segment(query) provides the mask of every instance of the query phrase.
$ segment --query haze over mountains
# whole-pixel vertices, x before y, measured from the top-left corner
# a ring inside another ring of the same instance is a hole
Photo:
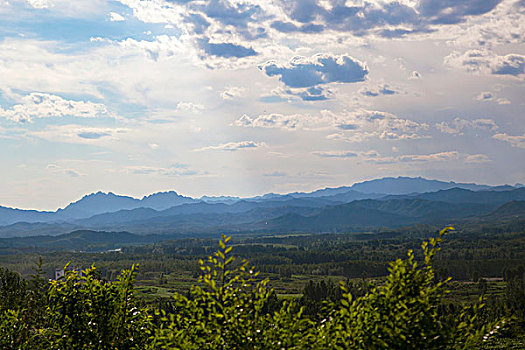
[[[337,188],[327,188],[308,193],[297,192],[286,194],[268,194],[251,198],[223,197],[211,197],[191,198],[180,195],[173,191],[155,193],[140,199],[108,193],[99,192],[88,195],[55,212],[42,212],[0,207],[0,237],[15,237],[64,234],[76,230],[125,231],[139,235],[154,234],[198,234],[224,232],[333,232],[381,227],[396,227],[420,223],[448,223],[452,220],[489,217],[493,219],[524,216],[525,188],[518,184],[514,186],[492,186],[467,183],[446,182],[421,178],[398,177],[377,179]]]

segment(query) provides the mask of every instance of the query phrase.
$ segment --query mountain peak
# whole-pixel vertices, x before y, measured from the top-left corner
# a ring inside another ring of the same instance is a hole
[[[161,197],[185,197],[181,195],[179,195],[176,191],[170,190],[168,191],[162,191],[158,192],[143,196],[141,200],[146,200],[150,198]]]
[[[112,192],[98,191],[84,196],[79,200],[70,204],[64,208],[58,210],[61,219],[65,220],[72,219],[86,218],[98,214],[115,212],[121,210],[129,210],[143,207],[158,210],[163,210],[175,206],[196,201],[191,198],[182,196],[173,191],[169,191],[154,193],[139,199],[128,196],[119,195]]]

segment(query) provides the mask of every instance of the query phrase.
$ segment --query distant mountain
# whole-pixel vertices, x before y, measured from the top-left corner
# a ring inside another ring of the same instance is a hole
[[[180,217],[191,215],[226,214],[233,214],[259,210],[261,216],[265,208],[280,208],[281,212],[289,210],[289,208],[321,208],[328,205],[340,204],[340,202],[325,199],[321,198],[297,198],[265,201],[243,200],[231,204],[198,202],[179,205],[165,210],[159,211],[149,208],[140,208],[129,210],[121,210],[116,212],[100,214],[88,218],[75,221],[77,224],[90,227],[107,227],[111,225],[120,225],[133,222],[141,222],[148,221],[155,218]],[[167,219],[158,219],[164,221]]]
[[[322,199],[332,201],[334,202],[347,203],[351,202],[355,200],[372,199],[376,199],[380,198],[385,197],[385,194],[377,193],[364,193],[352,190],[347,190],[331,195],[317,197],[317,199]]]
[[[0,225],[9,225],[14,223],[23,221],[28,222],[33,222],[46,221],[51,218],[54,212],[42,212],[34,210],[24,210],[0,206]]]
[[[490,186],[471,183],[467,183],[445,182],[437,180],[430,180],[419,177],[385,177],[385,178],[370,180],[355,184],[350,187],[353,190],[365,193],[379,193],[395,195],[431,192],[455,188],[462,188],[476,191],[488,189],[491,187]]]
[[[197,203],[201,201],[180,195],[173,191],[155,193],[139,199],[128,196],[117,195],[111,192],[105,193],[100,191],[85,196],[79,200],[71,203],[62,209],[59,209],[55,212],[42,212],[34,210],[25,210],[3,207],[0,206],[0,225],[10,225],[19,222],[35,223],[38,222],[44,223],[48,222],[71,222],[78,219],[87,218],[99,214],[115,212],[122,210],[129,210],[139,208],[151,208],[157,210],[164,210],[179,205],[191,203]]]
[[[55,236],[61,234],[67,233],[79,228],[79,226],[74,224],[66,223],[49,223],[35,222],[31,223],[27,222],[18,222],[13,224],[4,226],[0,226],[0,238],[15,237],[35,236],[42,235],[50,235]]]
[[[173,191],[155,193],[139,199],[133,197],[101,192],[92,193],[54,212],[43,212],[0,207],[0,227],[19,223],[41,223],[56,224],[57,230],[45,225],[39,226],[46,232],[53,234],[63,233],[64,227],[92,227],[131,227],[130,223],[141,223],[141,232],[155,229],[147,226],[146,222],[160,220],[164,223],[168,222],[166,217],[176,217],[186,223],[178,226],[177,230],[191,227],[191,223],[185,219],[189,219],[200,221],[198,215],[205,215],[211,220],[210,224],[201,223],[195,226],[217,228],[222,219],[229,217],[237,224],[252,222],[236,220],[242,216],[237,214],[260,211],[261,215],[260,221],[274,220],[275,208],[282,208],[282,215],[291,212],[298,215],[298,210],[289,208],[315,208],[318,212],[326,207],[366,200],[418,199],[436,202],[482,204],[493,209],[507,202],[525,200],[525,188],[507,185],[492,186],[464,183],[446,182],[421,178],[401,177],[388,177],[335,188],[326,188],[307,193],[303,192],[295,192],[287,194],[270,193],[250,198],[243,198],[223,196],[217,197],[204,196],[199,199],[182,196]],[[18,225],[10,228],[13,232],[23,235],[36,230],[34,225]],[[0,236],[12,236],[5,228],[0,231]],[[386,211],[391,214],[405,215],[405,213]],[[384,208],[370,208],[381,212]],[[26,227],[28,232],[24,233],[21,227]],[[214,225],[214,215],[219,219]],[[166,230],[170,228],[165,224]],[[434,213],[438,212],[436,207]],[[161,217],[165,219],[155,219]]]
[[[343,187],[331,188],[327,188],[321,189],[311,192],[306,193],[304,192],[298,192],[290,193],[289,195],[294,197],[297,198],[302,198],[307,197],[311,198],[322,197],[332,196],[344,193],[351,192],[351,187],[345,186],[341,186]]]
[[[320,206],[319,198],[307,198],[284,201],[255,202],[243,201],[231,205],[200,203],[177,206],[161,212],[142,209],[100,215],[80,221],[84,227],[100,230],[124,230],[136,233],[197,233],[262,231],[281,232],[292,231],[317,232],[351,230],[384,226],[397,227],[417,223],[449,223],[455,219],[484,216],[497,208],[497,204],[473,203],[451,203],[432,201],[417,198],[381,200],[360,200],[349,203],[335,205],[331,202],[325,202]]]
[[[492,212],[485,217],[486,218],[495,220],[516,219],[516,218],[525,219],[525,201],[512,201],[503,205]]]
[[[123,230],[94,230],[82,229],[59,234],[47,234],[46,228],[51,228],[55,224],[16,224],[12,226],[26,226],[25,229],[35,228],[43,229],[42,233],[24,237],[0,238],[0,251],[7,252],[19,249],[68,250],[99,252],[131,245],[154,243],[176,238],[201,236],[208,237],[223,232],[235,233],[240,232],[303,232],[307,233],[357,231],[385,227],[397,227],[415,224],[424,224],[429,223],[441,225],[453,218],[461,218],[462,223],[482,223],[493,220],[525,219],[525,201],[511,201],[491,211],[489,209],[490,205],[480,204],[456,204],[413,199],[365,200],[334,206],[328,206],[322,209],[303,207],[261,208],[239,213],[221,213],[193,214],[157,217],[143,221],[139,220],[130,226],[141,235]],[[145,213],[154,210],[141,208]],[[151,235],[153,227],[156,233]]]
[[[90,217],[97,214],[115,212],[120,210],[142,208],[151,208],[157,210],[163,210],[178,205],[189,203],[197,202],[199,201],[192,198],[179,195],[173,191],[161,192],[146,196],[139,200],[133,197],[117,195],[110,192],[108,193],[99,192],[84,196],[81,200],[70,204],[66,207],[57,211],[57,217],[62,220],[66,220]]]
[[[208,203],[219,203],[232,204],[242,199],[240,197],[226,196],[203,196],[199,198],[201,199],[200,200],[205,202]]]
[[[265,227],[270,230],[313,232],[329,232],[386,226],[391,227],[396,227],[419,223],[439,223],[443,221],[447,223],[454,219],[484,215],[495,209],[495,205],[472,203],[455,204],[417,199],[392,199],[387,201],[377,200],[363,200],[335,206],[326,207],[318,213],[306,217],[295,214],[287,214],[264,223],[259,223],[259,228]]]
[[[493,186],[488,190],[495,191],[508,191],[522,187],[524,186],[519,186],[518,184],[514,186],[508,185]]]
[[[418,222],[429,222],[441,220],[448,220],[467,217],[484,215],[490,212],[496,208],[498,204],[472,203],[449,203],[436,201],[432,201],[416,198],[410,199],[373,200],[365,200],[349,203],[356,206],[373,209],[395,214],[403,215],[411,218],[415,218]]]
[[[75,221],[76,224],[84,227],[105,226],[111,225],[115,226],[115,227],[124,223],[129,222],[144,220],[161,215],[159,211],[149,208],[137,208],[135,209],[131,209],[121,210],[114,212],[99,214],[93,216],[89,218],[79,219]]]
[[[132,209],[140,206],[140,200],[127,196],[121,196],[110,192],[106,193],[99,191],[99,192],[90,194],[77,201],[70,204],[63,209],[59,209],[57,212],[57,218],[61,220],[66,220],[89,217],[101,213],[117,211],[123,209]]]
[[[260,230],[289,232],[337,232],[359,228],[388,226],[389,227],[396,227],[413,223],[407,216],[385,212],[373,209],[354,206],[350,204],[343,205],[326,208],[319,213],[311,216],[305,216],[293,213],[284,215],[271,220],[259,223],[255,228]]]
[[[500,186],[496,186],[480,185],[472,183],[465,183],[447,182],[436,180],[430,180],[420,177],[386,177],[357,183],[351,186],[343,186],[335,188],[327,188],[321,189],[311,192],[295,192],[284,194],[269,193],[262,196],[250,198],[256,200],[279,200],[283,197],[306,198],[316,198],[321,197],[325,198],[332,197],[333,199],[349,201],[363,199],[373,199],[388,195],[402,195],[423,193],[456,188],[468,189],[473,191],[488,190],[498,190],[502,191],[511,190],[517,188],[519,184],[515,186],[506,185]]]
[[[255,201],[260,201],[273,200],[271,201],[280,200],[286,200],[295,198],[295,197],[289,194],[268,193],[261,196],[259,196],[247,198],[244,200]]]
[[[506,191],[497,190],[495,191],[491,190],[473,191],[465,189],[457,188],[426,193],[416,195],[415,197],[432,201],[438,201],[452,203],[483,203],[488,204],[501,205],[507,202],[519,200],[525,200],[525,189],[524,187]]]
[[[333,206],[334,202],[317,199],[304,198],[306,199],[295,199],[284,201],[269,201],[265,202],[241,201],[230,205],[222,203],[194,203],[177,206],[161,211],[156,211],[152,209],[141,208],[97,215],[90,218],[76,221],[81,227],[100,230],[126,230],[138,233],[181,232],[214,232],[218,230],[241,230],[253,223],[274,218],[287,213],[311,214],[328,204]]]
[[[140,208],[93,216],[89,219],[77,220],[76,225],[66,224],[19,223],[5,227],[0,227],[0,237],[26,236],[42,235],[57,236],[75,229],[103,231],[125,231],[140,235],[164,235],[189,236],[200,235],[209,236],[224,232],[232,233],[265,232],[337,232],[367,230],[383,227],[393,228],[416,224],[431,224],[440,226],[469,220],[477,221],[518,219],[524,217],[525,201],[513,201],[499,207],[493,203],[461,203],[441,202],[415,198],[405,198],[372,200],[370,199],[335,205],[314,206],[315,201],[321,198],[304,198],[287,201],[279,201],[257,202],[243,201],[230,205],[223,204],[197,203],[186,204],[159,211],[149,208]],[[32,247],[31,240],[26,239],[24,244]],[[278,206],[283,203],[296,204]],[[496,191],[486,191],[496,195]]]
[[[152,194],[148,196],[144,196],[141,200],[139,206],[146,208],[151,208],[157,210],[162,210],[166,209],[183,204],[199,202],[199,200],[194,199],[190,197],[186,197],[178,194],[174,191],[170,191],[166,192],[160,192]],[[125,209],[124,207],[119,209]]]

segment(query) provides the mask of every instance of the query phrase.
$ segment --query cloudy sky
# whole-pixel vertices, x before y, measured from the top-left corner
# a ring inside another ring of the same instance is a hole
[[[254,195],[270,192],[305,191],[386,176],[421,176],[437,179],[495,184],[525,182],[525,0],[280,0],[0,0],[0,205],[53,210],[96,190],[139,196],[162,190],[173,190],[186,195]]]

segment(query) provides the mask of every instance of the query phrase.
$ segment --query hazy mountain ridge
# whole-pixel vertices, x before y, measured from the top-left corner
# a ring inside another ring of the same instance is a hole
[[[254,230],[307,229],[320,230],[331,226],[334,230],[358,227],[395,226],[449,219],[487,215],[498,207],[508,202],[525,200],[525,188],[516,188],[508,185],[491,187],[486,185],[462,184],[417,178],[400,177],[379,179],[337,188],[326,188],[308,193],[296,192],[283,195],[271,193],[261,196],[236,200],[235,197],[202,197],[198,199],[182,196],[173,191],[156,193],[140,199],[108,193],[99,192],[88,195],[55,212],[42,212],[0,207],[0,237],[25,236],[36,233],[56,235],[78,229],[128,230],[135,233],[206,232]],[[441,187],[445,188],[434,191],[414,192]],[[414,183],[414,189],[407,187],[410,182]],[[454,185],[464,186],[469,188],[448,187]],[[370,192],[359,192],[355,188]],[[377,193],[378,189],[388,193]],[[395,196],[392,192],[402,192]]]
[[[199,200],[188,197],[182,196],[173,191],[155,193],[139,199],[128,196],[118,195],[111,192],[105,193],[101,191],[86,195],[79,200],[71,203],[65,207],[54,212],[48,211],[25,210],[0,206],[0,225],[7,225],[19,222],[27,222],[31,223],[42,222],[71,222],[78,219],[87,218],[99,214],[116,212],[122,210],[129,210],[141,208],[149,208],[157,210],[162,210],[183,204],[200,202]]]
[[[283,215],[279,215],[268,221],[255,221],[262,213],[256,210],[244,213],[237,213],[236,222],[254,221],[249,226],[251,232],[270,232],[277,231],[321,233],[376,228],[383,226],[395,227],[404,226],[419,222],[415,215],[425,216],[427,209],[426,204],[430,203],[432,208],[443,203],[439,203],[416,199],[401,199],[388,201],[363,200],[341,205],[328,207],[317,211],[313,208],[298,208],[295,213],[293,209]],[[30,250],[34,249],[103,251],[122,247],[128,245],[147,244],[185,237],[192,237],[202,234],[206,237],[222,232],[227,228],[230,233],[243,232],[248,232],[245,226],[232,222],[224,226],[217,226],[208,231],[204,223],[211,217],[204,215],[200,221],[201,227],[193,227],[193,231],[165,231],[164,223],[169,225],[169,221],[157,223],[163,228],[154,234],[141,234],[133,233],[123,230],[93,230],[83,229],[71,230],[58,235],[36,235],[21,237],[0,238],[0,248],[7,253],[12,249]],[[521,220],[514,222],[523,224],[525,217],[525,201],[511,201],[497,208],[486,215],[461,220],[461,224],[492,222],[511,218]],[[223,224],[230,220],[229,213],[219,215]],[[278,208],[266,208],[266,210],[276,214],[282,209]],[[185,218],[185,224],[196,218],[191,215]],[[482,205],[478,208],[485,212],[487,208]],[[453,211],[458,208],[453,206],[447,210]],[[50,224],[23,224],[27,225],[52,225]]]
[[[506,203],[489,214],[485,217],[490,218],[506,219],[513,218],[525,218],[525,201],[512,201],[507,203]]]
[[[105,193],[99,192],[85,196],[81,199],[68,205],[64,209],[60,209],[56,212],[61,220],[84,218],[103,213],[115,212],[121,210],[143,208],[149,208],[157,210],[167,209],[174,206],[189,203],[198,202],[198,200],[188,197],[182,196],[173,191],[165,192],[160,192],[145,196],[141,199],[137,199],[132,197],[127,196],[117,195],[111,192]]]
[[[18,222],[44,222],[50,219],[56,212],[50,212],[31,210],[26,210],[6,207],[0,206],[0,225],[7,225],[12,224]]]
[[[413,178],[411,177],[400,177],[395,178],[393,177],[387,177],[379,179],[370,180],[355,184],[350,187],[352,189],[364,193],[381,193],[395,195],[418,193],[432,192],[454,188],[460,188],[477,191],[490,189],[492,186],[484,185],[480,185],[473,183],[457,183],[453,181],[447,182],[436,180],[430,180],[420,177]]]

